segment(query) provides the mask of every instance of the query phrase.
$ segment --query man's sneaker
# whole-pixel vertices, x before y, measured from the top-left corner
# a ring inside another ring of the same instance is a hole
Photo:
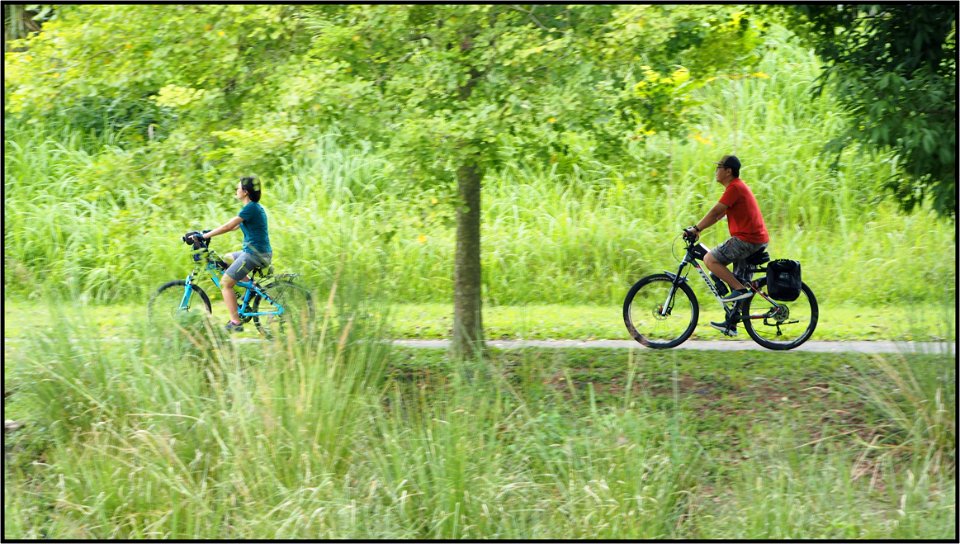
[[[736,325],[728,326],[726,322],[710,322],[710,325],[721,332],[725,335],[730,336],[734,336],[738,335]]]
[[[231,320],[226,324],[225,328],[227,332],[243,332],[243,323],[235,323]]]
[[[722,301],[727,302],[732,302],[752,297],[754,292],[748,288],[741,290],[734,290],[727,296],[722,298]]]

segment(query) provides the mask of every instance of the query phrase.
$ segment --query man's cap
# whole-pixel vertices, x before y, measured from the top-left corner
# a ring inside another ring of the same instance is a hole
[[[725,168],[729,168],[739,170],[741,166],[739,159],[734,155],[727,155],[722,158],[720,162],[716,163],[717,165]]]

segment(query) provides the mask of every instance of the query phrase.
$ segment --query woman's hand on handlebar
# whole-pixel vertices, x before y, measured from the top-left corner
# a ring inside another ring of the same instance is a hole
[[[182,241],[188,245],[192,245],[193,249],[197,250],[207,246],[209,242],[203,238],[202,233],[198,231],[187,232],[182,238]]]

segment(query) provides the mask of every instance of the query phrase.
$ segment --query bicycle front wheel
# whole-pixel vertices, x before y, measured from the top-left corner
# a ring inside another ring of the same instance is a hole
[[[170,330],[177,326],[184,326],[197,320],[202,316],[209,317],[212,312],[211,303],[206,293],[195,284],[191,284],[191,293],[187,297],[186,288],[186,282],[182,280],[175,280],[162,285],[152,296],[148,303],[148,318],[153,326],[159,330]]]
[[[780,301],[770,298],[777,304],[773,304],[759,295],[755,295],[743,303],[743,321],[745,329],[751,338],[760,345],[770,350],[788,350],[798,347],[811,337],[817,325],[819,312],[816,298],[810,288],[805,283],[801,285],[801,293],[795,301]],[[757,283],[760,291],[769,298],[766,287],[766,278],[760,278]]]
[[[263,288],[267,296],[256,295],[253,300],[252,307],[254,313],[253,320],[260,332],[267,338],[271,338],[284,334],[289,331],[299,334],[307,334],[315,318],[314,304],[309,290],[289,280],[279,280]]]
[[[672,278],[665,274],[656,274],[640,279],[629,291],[623,304],[623,316],[626,327],[634,339],[643,345],[655,349],[672,348],[687,340],[692,334],[697,323],[699,311],[698,302],[692,290],[685,282],[674,287]]]

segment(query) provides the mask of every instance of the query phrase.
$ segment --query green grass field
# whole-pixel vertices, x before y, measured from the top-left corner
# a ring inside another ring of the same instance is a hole
[[[885,340],[942,341],[952,336],[953,325],[956,321],[955,307],[925,303],[914,303],[895,306],[870,307],[853,305],[821,307],[818,325],[812,340]],[[605,339],[630,339],[622,320],[622,308],[618,306],[603,306],[525,305],[521,306],[485,306],[483,315],[486,338],[491,339],[569,339],[582,340]],[[54,313],[80,321],[79,330],[97,337],[119,337],[135,334],[130,325],[138,326],[146,316],[146,304],[117,304],[113,305],[19,302],[6,302],[6,315],[16,317],[5,319],[4,338],[27,338],[48,326]],[[386,335],[396,339],[438,339],[450,337],[452,325],[452,304],[386,304],[371,312],[387,315]],[[709,321],[722,319],[722,314],[717,303],[712,306],[703,307],[693,339],[721,340],[723,336],[708,326]],[[212,294],[213,320],[217,323],[226,322],[228,318],[220,294]],[[252,324],[240,336],[256,338],[258,334]],[[317,300],[323,301],[327,296],[317,292]]]

